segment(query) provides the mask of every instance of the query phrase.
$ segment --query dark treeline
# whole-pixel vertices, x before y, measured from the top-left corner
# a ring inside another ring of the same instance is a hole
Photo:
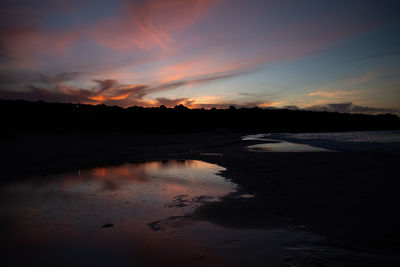
[[[215,131],[248,132],[302,132],[325,131],[376,130],[387,130],[400,129],[400,118],[395,115],[390,114],[374,115],[320,112],[298,110],[276,109],[246,108],[213,109],[209,110],[201,109],[189,109],[181,105],[174,108],[167,108],[163,106],[155,108],[145,108],[136,106],[127,108],[115,106],[74,104],[34,102],[19,100],[0,100],[0,108],[1,114],[0,121],[3,135],[5,133],[32,131],[51,132],[82,131],[103,132],[173,133]]]

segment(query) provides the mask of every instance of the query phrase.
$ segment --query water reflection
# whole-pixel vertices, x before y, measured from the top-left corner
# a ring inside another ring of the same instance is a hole
[[[242,141],[260,141],[268,143],[262,147],[258,146],[250,148],[252,151],[285,152],[312,152],[316,151],[315,148],[324,148],[325,150],[336,151],[391,151],[400,149],[400,131],[370,131],[348,132],[294,133],[277,133],[261,134],[247,135],[242,137]],[[272,143],[276,143],[276,145],[271,145]]]
[[[157,161],[91,169],[56,175],[8,184],[0,188],[1,235],[7,238],[7,246],[4,248],[13,264],[44,265],[60,265],[61,258],[67,266],[79,260],[79,265],[103,264],[118,265],[134,264],[145,265],[150,262],[159,261],[170,264],[181,264],[180,260],[186,262],[199,256],[198,244],[190,240],[184,230],[179,233],[184,241],[176,242],[178,227],[186,224],[190,226],[190,213],[204,201],[214,201],[235,190],[236,186],[217,174],[224,169],[220,166],[199,161],[172,161]],[[208,252],[209,260],[223,264],[216,256],[212,258],[212,252]],[[174,251],[180,250],[179,258]],[[156,260],[152,252],[157,254]],[[20,253],[26,256],[21,258]]]
[[[329,150],[324,148],[309,145],[290,142],[282,140],[274,139],[270,139],[271,134],[256,134],[252,135],[247,135],[242,137],[242,141],[261,141],[265,143],[247,146],[247,150],[255,152],[334,152],[333,150]]]
[[[304,144],[300,144],[284,141],[273,141],[275,142],[271,142],[262,144],[252,145],[247,147],[249,151],[260,152],[332,152],[334,151],[318,147],[308,145]]]
[[[293,229],[235,229],[213,224],[198,217],[192,219],[193,210],[204,202],[215,201],[236,189],[236,185],[217,174],[225,169],[217,165],[192,160],[180,161],[172,160],[148,162],[90,169],[15,182],[0,187],[0,228],[2,259],[2,266],[200,266],[282,266],[284,259],[302,257],[310,252],[300,249],[303,244],[316,238],[309,233]],[[243,194],[234,199],[240,203],[255,199],[255,195]],[[299,249],[288,252],[287,245]]]

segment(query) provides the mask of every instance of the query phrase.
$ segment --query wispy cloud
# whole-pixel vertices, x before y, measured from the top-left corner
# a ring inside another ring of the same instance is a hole
[[[371,55],[358,58],[358,60],[363,60],[377,58],[391,56],[396,56],[400,54],[400,49],[390,49],[392,50],[381,51],[383,52],[373,54]]]
[[[352,91],[338,90],[340,91],[316,91],[309,93],[308,92],[308,96],[318,96],[328,98],[340,98],[345,97],[356,94],[356,92]]]
[[[203,17],[207,10],[218,2],[218,0],[157,0],[153,1],[125,1],[125,13],[121,16],[108,18],[96,25],[88,31],[88,36],[102,46],[120,50],[128,50],[138,48],[143,50],[147,50],[155,48],[167,49],[169,46],[174,45],[175,40],[175,36],[189,27],[194,23]]]
[[[357,85],[369,82],[373,80],[377,77],[377,73],[367,73],[367,74],[357,77],[351,78],[350,80],[350,84],[354,86],[355,85]]]

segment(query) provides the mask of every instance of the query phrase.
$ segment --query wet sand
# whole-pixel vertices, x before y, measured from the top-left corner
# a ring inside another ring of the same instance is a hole
[[[397,178],[400,150],[326,153],[262,153],[247,151],[246,146],[263,142],[256,141],[241,141],[242,134],[228,134],[224,133],[179,135],[127,135],[123,134],[97,135],[76,133],[59,135],[32,134],[1,138],[2,151],[2,181],[27,178],[33,175],[49,175],[53,173],[128,162],[163,159],[195,159],[217,164],[228,169],[221,174],[241,186],[239,191],[225,198],[220,202],[209,203],[201,206],[194,212],[194,220],[207,221],[225,227],[248,229],[300,228],[322,237],[319,248],[313,248],[309,258],[296,258],[286,259],[289,266],[399,266],[400,238],[398,208],[400,201],[398,190],[400,183]],[[242,194],[254,194],[255,198],[236,198]],[[324,247],[336,248],[340,253],[332,253],[332,249],[324,251]]]

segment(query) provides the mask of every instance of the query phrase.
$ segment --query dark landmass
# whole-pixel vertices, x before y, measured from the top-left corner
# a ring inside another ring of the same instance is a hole
[[[377,151],[322,153],[258,153],[246,151],[246,146],[260,141],[241,141],[240,134],[207,133],[201,134],[125,134],[117,133],[96,135],[92,134],[23,134],[2,140],[2,182],[18,179],[27,179],[33,175],[46,176],[58,172],[130,162],[165,159],[195,159],[217,164],[226,168],[222,175],[240,185],[239,192],[226,197],[223,201],[204,204],[193,213],[193,219],[209,221],[226,227],[276,229],[291,227],[300,227],[326,239],[320,242],[322,248],[326,245],[346,252],[340,257],[335,253],[330,256],[329,251],[317,253],[306,261],[322,264],[316,266],[395,266],[400,263],[399,255],[400,249],[400,218],[398,214],[398,203],[400,203],[398,171],[398,161],[400,157],[400,146],[390,151]],[[242,199],[235,198],[241,194],[254,194],[256,198]]]
[[[245,133],[260,131],[305,131],[398,129],[399,117],[392,115],[373,116],[301,111],[249,109],[211,110],[189,110],[183,107],[169,108],[127,108],[62,104],[39,103],[20,101],[0,101],[2,124],[8,127],[10,133],[0,137],[1,149],[1,182],[18,179],[28,179],[32,176],[46,176],[58,172],[130,162],[165,159],[196,159],[217,164],[226,168],[222,175],[240,185],[239,192],[224,198],[221,202],[207,203],[198,208],[193,215],[193,219],[209,221],[225,227],[275,229],[290,227],[299,227],[324,238],[320,243],[322,248],[326,244],[345,252],[339,255],[321,251],[314,253],[298,266],[398,266],[400,262],[400,219],[398,215],[399,193],[398,164],[400,157],[400,147],[387,151],[360,151],[329,153],[258,153],[247,151],[246,146],[263,142],[257,141],[241,141],[241,136]],[[254,194],[255,198],[243,199],[235,198],[241,194]]]
[[[145,108],[136,106],[127,108],[117,106],[95,105],[32,102],[20,100],[0,100],[0,123],[2,127],[2,134],[29,131],[52,132],[86,131],[98,133],[121,132],[144,133],[192,133],[216,131],[235,132],[315,132],[338,131],[373,130],[389,130],[400,129],[400,117],[391,114],[374,115],[308,111],[281,109],[242,108],[216,109],[207,110],[203,109],[189,109],[182,105],[170,109],[163,106],[156,108]]]

